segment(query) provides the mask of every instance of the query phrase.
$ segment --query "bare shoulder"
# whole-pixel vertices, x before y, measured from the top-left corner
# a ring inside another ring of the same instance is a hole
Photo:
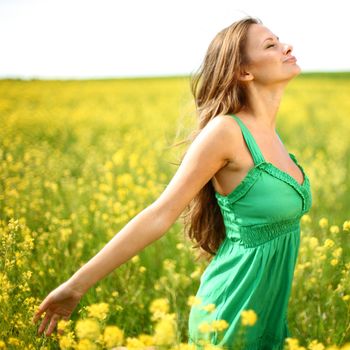
[[[221,147],[225,150],[227,155],[227,159],[231,159],[235,151],[239,149],[242,136],[240,127],[237,122],[232,116],[228,115],[217,115],[206,124],[201,133],[205,136],[212,137],[215,141],[217,147]]]
[[[203,129],[203,131],[205,130],[207,134],[208,133],[217,133],[221,135],[223,136],[221,137],[233,137],[239,135],[240,131],[240,128],[238,124],[231,116],[227,115],[217,115],[209,121]]]
[[[221,133],[224,136],[236,138],[240,135],[241,132],[240,127],[237,122],[232,116],[228,115],[217,115],[212,119],[208,122],[205,128],[216,130],[216,131]]]
[[[231,163],[236,149],[240,141],[235,141],[237,130],[235,123],[230,116],[216,116],[208,122],[194,139],[187,150],[178,169],[173,177],[164,191],[154,204],[155,208],[165,215],[164,222],[172,223],[202,188],[222,169]]]

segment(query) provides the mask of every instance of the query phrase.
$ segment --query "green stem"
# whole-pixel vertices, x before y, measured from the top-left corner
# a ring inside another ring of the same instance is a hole
[[[346,335],[350,328],[350,324],[349,320],[350,316],[350,304],[348,304],[347,320],[346,322],[347,326],[346,330],[343,333],[342,337],[340,341],[340,345],[342,343]]]

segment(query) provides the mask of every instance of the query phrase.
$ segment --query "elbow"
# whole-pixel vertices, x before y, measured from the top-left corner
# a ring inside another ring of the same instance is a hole
[[[175,222],[179,215],[178,215],[170,208],[166,206],[162,205],[160,205],[156,202],[152,203],[147,209],[152,217],[153,221],[156,225],[158,234],[159,234],[159,238],[163,236],[169,229],[173,224]]]

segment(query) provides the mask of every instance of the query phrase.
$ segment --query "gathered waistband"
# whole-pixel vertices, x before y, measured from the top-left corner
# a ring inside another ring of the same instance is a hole
[[[233,225],[226,229],[226,234],[227,238],[233,242],[239,241],[247,248],[251,247],[255,247],[282,235],[290,233],[296,231],[300,231],[300,217],[292,219],[276,222],[260,225],[243,226]]]

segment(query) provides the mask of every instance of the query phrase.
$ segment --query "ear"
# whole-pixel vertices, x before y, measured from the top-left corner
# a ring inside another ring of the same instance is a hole
[[[248,71],[245,70],[241,71],[238,75],[238,80],[246,82],[246,81],[250,81],[254,79],[254,76]]]

